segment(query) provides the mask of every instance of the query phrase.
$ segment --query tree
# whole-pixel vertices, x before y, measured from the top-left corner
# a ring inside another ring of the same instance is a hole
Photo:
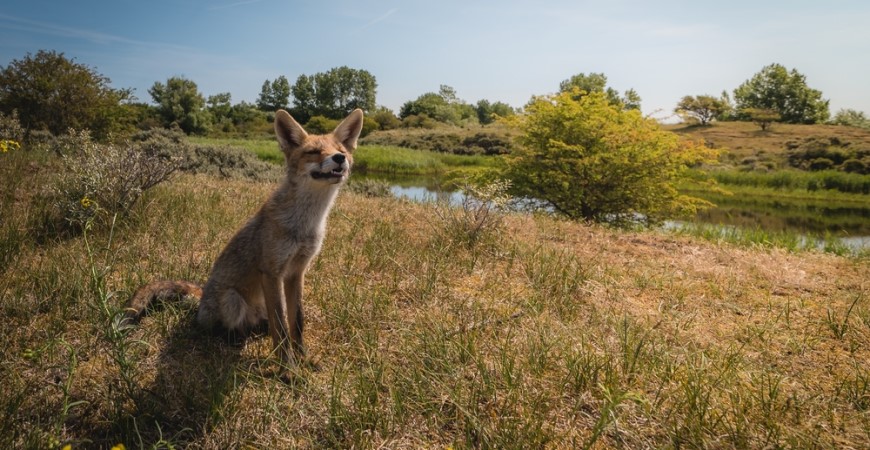
[[[701,145],[689,143],[662,129],[654,120],[646,119],[636,110],[625,110],[613,104],[604,92],[581,94],[579,88],[552,96],[538,97],[527,106],[526,114],[507,120],[521,131],[520,146],[507,156],[504,175],[512,182],[513,193],[520,197],[532,199],[547,208],[572,218],[619,224],[637,221],[641,216],[649,223],[657,222],[672,214],[693,212],[707,203],[702,200],[679,194],[675,186],[687,166],[713,159],[715,153]]]
[[[290,111],[293,117],[302,123],[306,122],[313,116],[320,113],[317,106],[316,96],[315,81],[314,76],[308,76],[303,74],[299,76],[291,88],[291,93],[293,97],[293,106]]]
[[[221,93],[209,96],[206,103],[209,111],[215,119],[229,118],[232,106],[231,101],[231,94],[227,92],[225,93]]]
[[[87,66],[66,58],[63,53],[40,50],[34,55],[29,54],[21,60],[13,60],[0,73],[0,112],[7,114],[17,111],[20,122],[26,129],[45,129],[57,135],[65,133],[69,128],[90,130],[95,137],[102,137],[124,126],[134,119],[128,116],[128,109],[124,108],[125,103],[133,99],[131,89],[111,89],[109,79]]]
[[[206,109],[210,115],[212,123],[218,129],[224,132],[230,132],[234,129],[231,117],[232,106],[231,101],[231,94],[227,92],[209,96],[206,101]]]
[[[273,81],[265,80],[261,89],[261,92],[258,98],[257,103],[258,108],[267,112],[274,112],[280,109],[288,109],[289,105],[289,98],[291,94],[291,87],[287,78],[283,76],[280,76]]]
[[[723,100],[707,95],[700,95],[698,96],[684,96],[677,105],[674,111],[679,115],[685,118],[695,121],[701,125],[707,125],[714,119],[720,116],[726,110],[727,106]]]
[[[334,119],[342,119],[357,107],[371,113],[376,107],[376,95],[377,83],[375,77],[367,71],[343,66],[309,76],[301,74],[291,89],[294,99],[294,107],[292,112],[304,121],[311,117],[318,115]]]
[[[870,119],[867,118],[864,112],[852,109],[840,109],[834,116],[830,123],[836,125],[840,125],[857,127],[870,129]]]
[[[378,129],[382,130],[386,130],[398,128],[401,126],[401,120],[394,114],[392,110],[384,106],[378,106],[375,110],[367,115],[366,118],[372,118],[378,125]]]
[[[479,122],[485,125],[494,122],[497,117],[508,117],[515,114],[516,112],[513,107],[505,103],[499,101],[492,103],[485,99],[481,99],[477,103],[475,108]]]
[[[618,91],[607,86],[607,77],[602,73],[593,73],[587,74],[581,73],[564,80],[560,84],[560,93],[572,92],[576,89],[578,90],[576,94],[578,97],[586,94],[595,92],[604,93],[610,103],[624,109],[640,109],[641,98],[634,89],[627,90],[623,96],[620,96]]]
[[[197,133],[204,133],[210,126],[211,118],[205,107],[205,100],[203,96],[198,90],[196,83],[183,77],[170,77],[165,84],[157,82],[149,89],[149,93],[156,104],[158,112],[166,127],[176,123],[186,134]]]
[[[745,111],[751,109],[771,110],[780,115],[780,121],[788,123],[798,123],[809,124],[825,122],[830,116],[828,100],[822,99],[821,91],[809,88],[806,82],[806,78],[795,69],[788,71],[784,66],[777,64],[770,64],[734,90],[734,100],[738,111]],[[744,120],[753,120],[745,114],[741,116]]]
[[[440,122],[456,125],[462,125],[470,122],[475,123],[479,120],[477,109],[457,97],[455,89],[446,85],[440,85],[438,93],[430,92],[423,94],[416,99],[405,103],[400,109],[399,118],[405,119],[411,116],[424,116]]]
[[[762,131],[767,131],[771,124],[781,120],[781,115],[775,110],[767,108],[746,108],[740,111],[741,115],[748,118],[751,121],[759,125]]]

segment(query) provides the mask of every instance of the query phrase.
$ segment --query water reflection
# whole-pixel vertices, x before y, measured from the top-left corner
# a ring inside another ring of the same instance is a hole
[[[784,200],[779,198],[714,195],[692,193],[715,203],[716,207],[702,212],[687,222],[694,223],[719,225],[727,228],[760,229],[772,232],[781,231],[812,235],[827,235],[835,237],[848,247],[856,249],[870,248],[870,204],[852,203],[837,203],[824,200]],[[415,201],[449,201],[454,204],[462,203],[462,194],[453,186],[445,187],[436,180],[416,178],[399,178],[383,180],[391,184],[391,191],[395,196]],[[670,221],[668,226],[674,226],[684,222]]]

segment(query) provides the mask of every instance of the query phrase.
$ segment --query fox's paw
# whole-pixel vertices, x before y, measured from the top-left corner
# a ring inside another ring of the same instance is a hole
[[[306,354],[302,361],[302,365],[306,368],[312,371],[317,372],[321,371],[321,359],[319,355]]]

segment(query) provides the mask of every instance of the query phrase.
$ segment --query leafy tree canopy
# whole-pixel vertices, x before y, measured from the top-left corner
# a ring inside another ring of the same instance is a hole
[[[611,104],[624,109],[640,109],[641,98],[634,89],[629,89],[621,97],[617,90],[607,86],[607,77],[602,73],[592,73],[588,74],[580,73],[573,76],[565,80],[560,83],[560,92],[574,92],[577,88],[576,96],[581,96],[590,93],[604,93]]]
[[[864,112],[852,109],[840,109],[834,116],[831,122],[832,124],[850,126],[870,129],[870,119],[868,119]]]
[[[205,108],[205,99],[199,91],[195,82],[182,77],[170,77],[165,84],[156,81],[148,91],[157,106],[158,113],[163,121],[164,126],[178,125],[186,134],[197,133],[203,133],[208,130],[211,122],[211,116]]]
[[[304,123],[310,118],[318,115],[333,119],[343,118],[353,110],[359,108],[367,112],[375,111],[376,105],[376,97],[377,83],[375,77],[366,70],[354,69],[344,66],[312,75],[300,75],[295,84],[291,88],[291,92],[294,98],[292,114]]]
[[[539,201],[544,206],[572,218],[619,224],[636,221],[641,217],[648,222],[656,222],[673,213],[690,213],[708,204],[702,200],[679,194],[675,186],[687,167],[714,158],[714,152],[703,146],[682,141],[675,134],[663,130],[656,121],[644,118],[638,110],[625,110],[613,104],[607,94],[600,91],[585,93],[576,88],[553,96],[537,97],[526,108],[525,114],[506,120],[521,131],[520,146],[506,157],[505,175],[511,182],[515,195]]]
[[[724,100],[707,95],[701,95],[697,96],[684,96],[673,111],[685,119],[699,123],[701,125],[706,125],[728,110],[728,105]]]
[[[268,112],[274,112],[280,109],[288,109],[289,105],[289,98],[291,94],[291,87],[287,78],[283,76],[280,76],[273,81],[265,80],[262,86],[257,102],[258,109]]]
[[[516,110],[508,104],[499,101],[491,102],[485,99],[477,101],[476,109],[479,122],[485,125],[493,122],[500,117],[508,117],[515,114]]]
[[[822,92],[811,88],[806,83],[806,77],[794,69],[790,71],[780,64],[770,64],[734,90],[734,99],[737,111],[746,110],[770,110],[779,115],[781,122],[810,124],[824,122],[830,117],[829,106],[829,101],[822,98]],[[748,114],[741,114],[743,120],[753,120]]]
[[[478,113],[474,106],[470,105],[458,98],[455,89],[447,85],[440,85],[438,93],[430,92],[423,94],[416,99],[405,103],[400,109],[399,117],[404,120],[412,116],[427,117],[439,122],[455,125],[462,125],[471,122],[475,124],[478,120]]]
[[[0,112],[7,114],[17,111],[20,122],[26,129],[45,129],[57,135],[65,133],[69,128],[90,130],[97,137],[102,137],[127,125],[130,111],[124,106],[133,98],[131,89],[111,89],[109,79],[87,66],[66,58],[63,53],[41,50],[34,55],[29,54],[20,60],[13,60],[0,71]]]

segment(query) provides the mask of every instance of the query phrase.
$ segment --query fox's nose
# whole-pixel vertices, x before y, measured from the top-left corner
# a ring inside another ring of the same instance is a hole
[[[345,155],[341,153],[337,153],[332,156],[332,160],[336,163],[340,165],[344,163],[346,159]]]

